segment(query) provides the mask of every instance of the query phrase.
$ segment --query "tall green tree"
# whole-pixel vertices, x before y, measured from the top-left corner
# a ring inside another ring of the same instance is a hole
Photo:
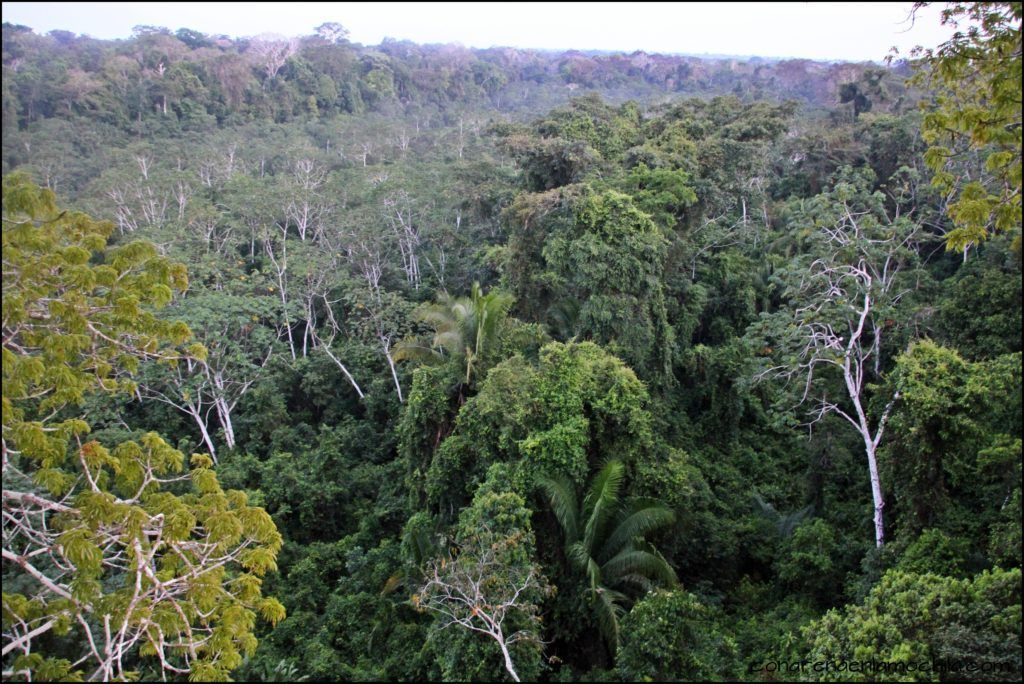
[[[692,593],[678,589],[671,591],[660,590],[650,593],[635,605],[622,621],[623,644],[616,666],[623,681],[727,681],[735,679],[740,671],[735,640],[729,634],[726,627],[726,617],[720,608],[701,601]]]
[[[890,423],[891,437],[880,455],[882,472],[893,495],[896,528],[903,534],[916,534],[927,528],[939,528],[970,541],[980,553],[996,530],[1020,487],[1021,459],[1021,354],[1006,354],[990,361],[970,363],[956,352],[927,341],[913,344],[897,361],[888,383],[901,389]]]
[[[856,671],[852,668],[823,672],[806,668],[798,678],[805,681],[876,681],[880,678],[899,678],[904,681],[998,681],[1019,676],[1021,665],[1021,569],[1003,570],[997,569],[963,580],[931,574],[919,574],[890,570],[861,603],[830,611],[801,630],[803,638],[794,644],[799,651],[793,654],[794,660],[825,661],[871,661],[888,666],[888,671]],[[919,665],[926,663],[942,664],[948,669],[944,672],[926,670]]]

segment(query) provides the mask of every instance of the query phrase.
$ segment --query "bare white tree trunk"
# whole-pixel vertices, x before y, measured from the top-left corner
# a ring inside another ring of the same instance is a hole
[[[364,398],[364,394],[357,382],[342,362],[331,350],[329,344],[322,344],[322,348],[328,356],[337,366],[341,370],[360,398]]]
[[[192,187],[183,180],[179,180],[176,184],[174,191],[174,196],[177,202],[178,208],[178,220],[181,221],[184,219],[185,211],[189,200],[193,193]]]
[[[521,681],[514,668],[510,653],[506,645],[504,636],[500,627],[498,627],[495,639],[498,643],[502,652],[505,668],[515,683]]]
[[[394,361],[390,353],[391,343],[391,334],[384,335],[378,323],[378,338],[381,343],[384,354],[388,363],[392,375],[396,390],[400,403],[404,403],[404,400]]]
[[[397,240],[403,263],[403,269],[408,281],[417,291],[421,280],[417,250],[421,241],[419,231],[413,217],[413,210],[408,196],[402,191],[397,198],[389,198],[384,200],[385,217],[388,221]]]
[[[795,311],[795,325],[801,330],[800,339],[801,348],[795,349],[799,363],[767,369],[756,377],[804,375],[804,390],[801,403],[810,398],[815,372],[819,366],[831,366],[841,371],[846,397],[843,406],[825,396],[821,397],[808,425],[812,426],[829,414],[836,414],[848,422],[862,438],[870,476],[876,546],[880,548],[885,544],[884,512],[885,502],[878,468],[877,453],[893,408],[900,395],[896,390],[873,425],[864,408],[869,376],[880,379],[882,344],[885,327],[878,322],[880,311],[897,305],[910,290],[897,291],[897,276],[910,258],[917,227],[912,227],[902,236],[893,231],[873,240],[867,235],[860,221],[863,214],[855,214],[845,202],[842,215],[835,225],[822,227],[823,234],[836,251],[828,256],[815,260],[799,286],[810,303]],[[856,261],[842,254],[856,248]]]
[[[297,359],[296,349],[292,332],[290,318],[288,313],[286,277],[287,269],[287,241],[285,232],[282,228],[282,235],[280,251],[280,257],[275,251],[272,239],[268,235],[265,241],[265,249],[274,267],[277,278],[279,294],[282,305],[282,311],[290,352],[293,360]]]
[[[169,405],[191,417],[200,431],[202,440],[215,463],[217,460],[215,443],[209,430],[209,412],[214,408],[212,402],[208,405],[209,393],[203,385],[190,387],[187,379],[199,373],[201,362],[186,358],[184,363],[176,367],[168,382],[170,387],[166,390],[154,385],[139,385],[136,390],[137,397],[141,400],[143,395]]]
[[[203,441],[206,445],[209,451],[211,457],[215,463],[217,462],[216,451],[213,441],[208,429],[206,417],[202,416],[197,406],[191,402],[187,402],[188,412],[193,418],[201,433]]]

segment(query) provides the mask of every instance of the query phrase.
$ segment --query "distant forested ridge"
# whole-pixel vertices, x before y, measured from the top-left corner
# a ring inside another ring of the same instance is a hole
[[[886,92],[883,79],[890,87],[909,73],[906,64],[893,69],[871,64],[824,63],[801,59],[779,60],[672,56],[636,52],[629,54],[538,51],[512,48],[469,49],[455,45],[422,45],[390,39],[375,47],[347,42],[342,31],[321,28],[317,34],[296,38],[268,36],[234,39],[224,36],[207,36],[191,30],[139,26],[129,40],[104,41],[57,30],[43,36],[8,22],[3,31],[5,125],[23,127],[48,118],[70,119],[82,116],[143,135],[166,131],[195,131],[257,120],[281,123],[313,117],[372,112],[409,113],[430,109],[475,108],[530,115],[564,103],[571,95],[593,90],[612,100],[641,99],[648,101],[680,96],[734,95],[746,100],[796,100],[816,107],[834,105],[842,89],[864,77],[871,87],[845,95],[862,110],[873,101],[900,102],[903,92]]]
[[[1021,435],[1020,71],[1020,3],[981,3],[949,10],[976,13],[984,28],[919,59],[889,65],[425,46],[388,40],[376,47],[349,43],[343,26],[326,23],[304,38],[207,36],[189,29],[138,27],[130,40],[106,41],[3,24],[3,679],[400,680],[405,681],[1005,680],[1021,675]]]

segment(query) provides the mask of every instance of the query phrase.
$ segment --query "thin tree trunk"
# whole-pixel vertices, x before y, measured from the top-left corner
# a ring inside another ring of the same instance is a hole
[[[218,397],[215,402],[216,407],[219,419],[224,431],[225,441],[228,448],[233,449],[236,443],[233,428],[233,424],[230,413],[230,408],[227,403],[226,399],[222,397]]]
[[[195,406],[190,404],[189,411],[200,430],[204,442],[209,450],[210,455],[214,462],[217,462],[216,450],[213,442],[208,430],[206,423]]]
[[[874,523],[876,543],[876,547],[880,548],[884,547],[884,531],[883,510],[885,504],[882,493],[877,462],[875,443],[865,434],[865,442],[869,468],[874,508]]]
[[[876,546],[880,548],[885,545],[883,510],[885,505],[881,486],[877,460],[877,449],[882,437],[887,419],[893,404],[899,396],[898,392],[886,408],[873,435],[866,415],[863,409],[849,365],[849,359],[844,368],[844,377],[857,417],[856,425],[865,445],[865,450],[868,462],[873,501]]]
[[[323,344],[322,347],[327,354],[341,370],[355,390],[360,398],[364,398],[364,394],[354,378],[343,364],[332,352],[327,344]]]
[[[521,681],[514,668],[509,651],[500,633],[499,634],[497,640],[502,652],[504,659],[504,666],[514,681],[519,682]]]
[[[397,374],[395,364],[388,348],[388,344],[386,340],[382,338],[381,342],[384,349],[384,353],[388,362],[400,403],[404,403],[404,400],[401,388]]]

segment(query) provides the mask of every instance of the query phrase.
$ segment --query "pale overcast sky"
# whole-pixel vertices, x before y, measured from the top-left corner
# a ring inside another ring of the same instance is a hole
[[[953,31],[940,25],[941,4],[921,10],[913,26],[908,19],[912,2],[676,3],[222,3],[2,2],[3,20],[32,27],[38,34],[59,28],[104,39],[128,37],[136,24],[162,25],[173,30],[186,27],[206,33],[245,36],[271,32],[292,36],[312,34],[315,26],[330,20],[349,28],[353,42],[376,45],[386,36],[421,43],[458,43],[470,47],[507,46],[554,49],[589,49],[697,54],[722,54],[843,60],[883,60],[894,45],[905,55],[914,45],[933,47],[946,40]]]

